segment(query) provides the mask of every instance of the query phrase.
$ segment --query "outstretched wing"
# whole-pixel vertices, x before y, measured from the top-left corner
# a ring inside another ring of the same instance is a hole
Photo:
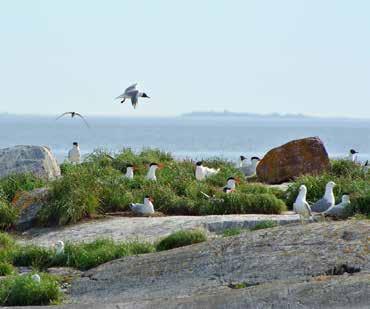
[[[90,126],[86,120],[81,114],[77,113],[75,113],[75,115],[80,117],[84,122],[89,129],[90,127]]]
[[[66,115],[71,114],[74,112],[66,112],[62,114],[55,119],[57,120],[61,118]]]
[[[138,103],[138,91],[132,91],[131,93],[130,91],[132,105],[134,108],[135,109]]]
[[[126,93],[136,90],[137,83],[136,83],[132,85],[127,88],[126,88],[124,93]]]

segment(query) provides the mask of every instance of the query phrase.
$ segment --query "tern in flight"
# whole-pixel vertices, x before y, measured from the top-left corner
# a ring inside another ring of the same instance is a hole
[[[64,113],[55,119],[57,120],[67,115],[71,115],[71,118],[74,118],[76,116],[80,117],[84,122],[89,129],[90,127],[88,123],[85,119],[80,113],[74,112],[66,112]]]
[[[132,85],[125,90],[124,93],[114,99],[122,99],[120,103],[124,103],[126,99],[130,99],[133,107],[135,109],[138,103],[138,101],[139,97],[148,98],[150,98],[147,94],[136,89],[137,83],[136,83]]]

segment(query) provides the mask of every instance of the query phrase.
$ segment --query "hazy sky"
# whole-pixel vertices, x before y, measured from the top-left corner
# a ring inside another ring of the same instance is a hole
[[[173,115],[194,110],[228,110],[238,112],[269,113],[273,112],[339,116],[370,117],[370,0],[278,0],[208,1],[204,0],[168,1],[151,0],[113,1],[72,0],[68,1],[0,0],[0,112],[54,114],[72,110],[87,114],[154,115]],[[112,99],[134,82],[138,82],[140,87],[153,99],[142,101],[135,112],[129,104],[122,105]]]

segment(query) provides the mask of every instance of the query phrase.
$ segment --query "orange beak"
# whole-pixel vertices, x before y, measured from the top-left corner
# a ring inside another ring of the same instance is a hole
[[[149,199],[153,204],[154,200],[154,199],[150,197]]]
[[[136,171],[137,169],[137,167],[135,166],[133,166],[133,171]]]
[[[162,169],[166,166],[163,164],[158,164],[158,168],[161,169]]]
[[[236,178],[235,181],[237,184],[240,184],[240,179],[238,178]]]

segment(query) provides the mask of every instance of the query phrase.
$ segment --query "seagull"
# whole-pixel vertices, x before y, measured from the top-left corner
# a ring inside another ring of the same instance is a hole
[[[368,160],[364,163],[363,168],[363,170],[366,172],[370,171],[370,167],[369,160]]]
[[[346,213],[345,210],[348,205],[350,205],[350,198],[348,194],[343,194],[342,197],[341,203],[334,205],[330,207],[325,211],[322,213],[327,216],[331,216],[337,218],[344,218],[346,217]]]
[[[153,199],[151,197],[147,196],[145,196],[143,204],[139,204],[139,203],[134,204],[134,203],[130,205],[131,210],[135,213],[144,215],[146,214],[150,214],[154,213]]]
[[[39,283],[41,282],[41,278],[40,275],[36,274],[35,274],[31,276],[31,278],[34,282]]]
[[[349,153],[347,158],[348,158],[349,161],[356,162],[357,160],[357,155],[359,152],[353,149],[350,149]]]
[[[245,176],[250,177],[255,175],[256,173],[256,169],[258,164],[261,158],[254,156],[252,157],[251,158],[251,164],[248,164],[250,165],[244,163],[244,164],[240,169],[241,172],[244,173]]]
[[[59,255],[64,254],[64,248],[65,246],[63,241],[60,240],[56,242],[54,246],[55,247],[55,251],[56,255]]]
[[[332,206],[335,205],[335,199],[333,191],[334,186],[336,185],[333,181],[329,181],[326,185],[325,193],[323,197],[311,206],[311,210],[314,212],[318,212],[321,213],[327,210]]]
[[[293,205],[293,209],[296,213],[300,215],[301,221],[302,222],[303,222],[303,218],[312,218],[312,214],[311,209],[307,201],[306,202],[307,188],[305,185],[301,185],[299,189],[299,192],[297,197],[296,200]]]
[[[67,115],[71,115],[71,118],[74,118],[76,116],[80,117],[84,122],[89,129],[90,127],[88,123],[84,117],[79,113],[75,112],[66,112],[62,114],[55,119],[57,120]]]
[[[124,93],[114,99],[122,99],[120,103],[124,103],[126,99],[130,99],[133,107],[135,109],[138,103],[138,98],[141,97],[146,98],[150,98],[146,93],[142,92],[140,92],[136,89],[137,83],[136,83],[132,85],[125,90]]]
[[[202,161],[200,161],[196,163],[196,165],[195,176],[197,180],[203,180],[208,177],[214,175],[218,173],[220,169],[209,168],[204,166],[203,165]]]
[[[128,164],[126,167],[126,172],[124,176],[125,178],[132,179],[134,178],[134,168],[132,164]]]
[[[148,172],[146,176],[146,179],[156,181],[157,179],[156,174],[156,170],[165,167],[161,164],[158,164],[153,162],[153,163],[150,164]]]
[[[227,179],[227,183],[226,186],[223,187],[223,192],[225,193],[229,193],[235,191],[236,185],[237,182],[238,184],[238,179],[237,181],[234,177],[230,177]]]
[[[245,156],[241,155],[240,154],[239,161],[236,166],[240,169],[247,165],[247,160],[246,162],[247,158]]]
[[[77,142],[73,142],[73,148],[69,150],[68,155],[68,159],[71,163],[75,164],[79,164],[80,162],[81,157],[79,145]]]

